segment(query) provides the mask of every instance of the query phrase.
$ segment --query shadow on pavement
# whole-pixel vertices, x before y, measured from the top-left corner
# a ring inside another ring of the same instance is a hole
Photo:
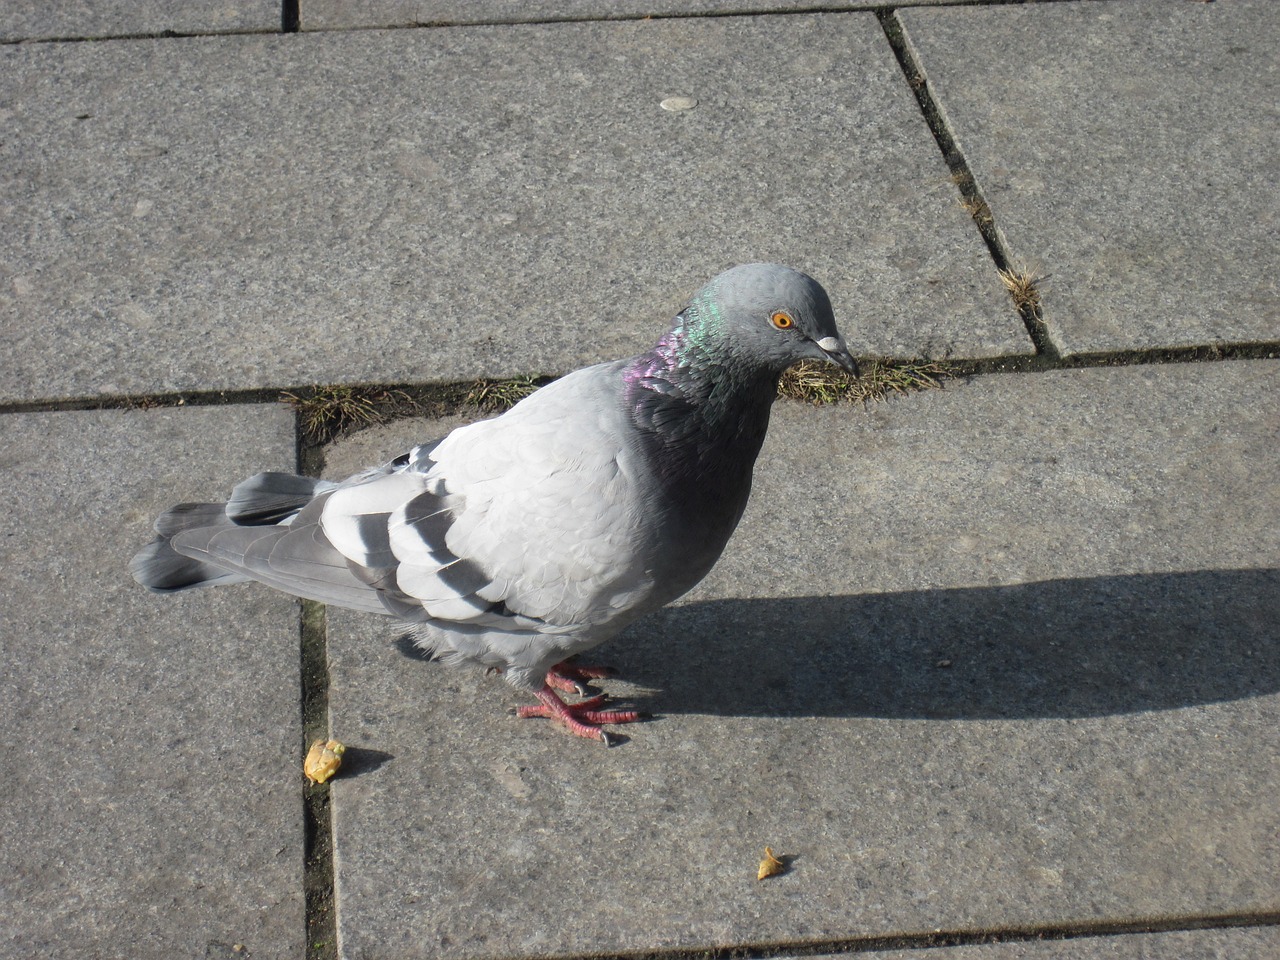
[[[706,714],[736,716],[848,716],[957,719],[1079,717],[1171,709],[1280,692],[1280,570],[1218,570],[1047,581],[1015,586],[937,590],[880,595],[708,601],[663,610],[636,625],[602,649],[599,660],[620,667],[624,679],[658,691],[634,702],[659,714]]]
[[[348,745],[343,757],[342,774],[347,779],[375,771],[394,758],[393,754],[370,748]]]

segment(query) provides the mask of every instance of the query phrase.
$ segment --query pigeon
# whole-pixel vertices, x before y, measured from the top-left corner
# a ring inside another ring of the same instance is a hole
[[[253,580],[300,597],[399,618],[417,645],[439,661],[480,665],[533,694],[538,702],[518,709],[518,716],[550,718],[580,737],[612,743],[603,726],[631,722],[647,715],[606,706],[605,695],[590,696],[583,682],[612,674],[608,668],[578,665],[575,657],[604,643],[640,617],[684,595],[712,569],[743,514],[781,373],[799,360],[827,360],[857,375],[825,290],[807,274],[776,264],[746,264],[722,272],[697,292],[653,347],[637,356],[578,369],[538,390],[495,418],[474,422],[339,483],[283,473],[261,473],[235,486],[227,503],[186,503],[171,508],[154,523],[158,536],[132,559],[131,571],[136,581],[158,593]],[[560,693],[587,697],[570,703]]]

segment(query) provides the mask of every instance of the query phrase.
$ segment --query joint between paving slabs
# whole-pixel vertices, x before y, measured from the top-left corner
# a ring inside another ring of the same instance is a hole
[[[304,835],[303,854],[304,922],[308,959],[329,960],[337,956],[337,933],[330,783],[313,784],[302,776],[302,796]],[[305,756],[310,744],[316,740],[329,738],[329,672],[327,650],[327,621],[325,604],[302,599],[299,619],[301,692],[300,701],[302,736],[301,755]],[[319,477],[324,465],[323,451],[319,444],[309,441],[302,427],[302,413],[295,410],[296,461],[299,474]]]
[[[313,784],[301,775],[301,764],[297,772],[303,784],[302,791],[304,836],[303,856],[304,923],[308,957],[324,960],[336,957],[336,911],[330,783]],[[300,623],[302,670],[302,693],[301,700],[303,739],[301,755],[305,755],[310,742],[328,738],[328,683],[325,608],[323,604],[304,600],[301,604]]]
[[[1056,364],[1063,358],[1050,336],[1044,321],[1038,285],[1048,278],[1036,276],[1026,268],[1015,266],[1002,234],[995,222],[990,206],[960,147],[940,101],[931,88],[921,59],[895,9],[882,7],[876,14],[911,91],[951,173],[951,178],[961,195],[961,203],[978,229],[1001,280],[1012,298],[1037,354]]]
[[[1270,927],[1280,925],[1280,915],[1270,912],[1260,912],[1074,923],[1013,928],[996,928],[965,930],[938,930],[926,932],[862,936],[849,939],[814,940],[697,948],[677,948],[610,954],[570,954],[559,960],[770,960],[814,956],[855,955],[869,952],[930,950],[937,948],[1117,937],[1198,931]]]
[[[0,415],[101,410],[148,410],[165,408],[290,403],[301,417],[296,439],[299,472],[317,477],[324,463],[324,444],[365,427],[413,416],[435,418],[463,414],[492,417],[556,376],[529,375],[504,379],[427,384],[367,384],[201,391],[161,394],[137,394],[0,402]],[[813,371],[794,367],[782,380],[780,397],[814,403],[880,400],[894,394],[910,392],[913,381],[919,387],[938,386],[934,380],[964,378],[992,374],[1171,363],[1280,359],[1280,340],[1227,343],[1220,341],[1205,344],[1082,353],[1057,358],[1038,354],[936,360],[859,356],[864,373],[858,390],[845,389],[848,376],[834,371],[827,372],[835,390],[818,390],[807,394],[790,389],[796,373],[806,376]],[[306,405],[319,404],[311,427]]]
[[[86,35],[76,35],[28,38],[24,37],[0,39],[0,46],[37,43],[70,43],[130,40],[153,40],[186,39],[211,36],[248,36],[277,33],[275,29],[247,28],[236,30],[186,31],[164,30],[150,32]],[[281,0],[281,25],[278,32],[293,33],[300,31],[300,19],[299,0]]]

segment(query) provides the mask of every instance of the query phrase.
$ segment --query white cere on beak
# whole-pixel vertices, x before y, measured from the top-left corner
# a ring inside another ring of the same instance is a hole
[[[839,351],[845,349],[844,345],[839,338],[828,336],[816,341],[817,345],[823,350],[829,352]]]

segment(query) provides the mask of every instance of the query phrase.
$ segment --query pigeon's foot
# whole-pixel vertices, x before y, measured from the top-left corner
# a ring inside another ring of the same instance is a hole
[[[584,665],[566,660],[552,667],[546,675],[546,684],[559,691],[585,696],[589,693],[585,682],[592,680],[617,676],[617,670],[612,667],[597,665]]]
[[[647,718],[648,714],[633,710],[598,709],[606,703],[606,696],[601,695],[571,704],[562,700],[549,683],[545,683],[542,689],[534,692],[541,704],[518,707],[516,715],[520,718],[537,717],[551,719],[565,726],[571,733],[584,738],[601,740],[606,746],[612,745],[608,734],[601,728],[601,724],[619,724],[639,721]]]

